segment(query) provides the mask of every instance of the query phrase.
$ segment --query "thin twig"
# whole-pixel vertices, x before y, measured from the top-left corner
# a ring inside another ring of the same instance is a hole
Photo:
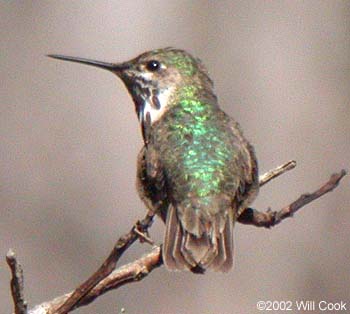
[[[267,172],[259,177],[259,185],[260,187],[264,185],[274,178],[276,178],[287,171],[295,168],[296,166],[296,161],[292,160],[284,164],[275,168]]]
[[[15,314],[27,314],[27,303],[24,298],[24,286],[23,271],[22,267],[18,262],[15,252],[10,248],[6,256],[6,260],[11,270],[12,275],[11,284],[10,282],[11,287],[11,291],[14,304]]]
[[[151,225],[153,221],[154,213],[149,212],[143,220],[136,223],[129,232],[118,240],[116,244],[107,258],[97,271],[74,291],[66,300],[66,301],[57,308],[52,313],[60,314],[64,314],[70,312],[81,299],[89,293],[98,283],[109,275],[115,268],[119,260],[125,251],[138,239],[140,229],[144,234]]]
[[[337,187],[342,178],[346,175],[346,171],[343,169],[341,172],[333,174],[327,182],[318,189],[312,193],[302,194],[297,200],[285,207],[278,211],[273,211],[269,210],[265,212],[260,212],[252,208],[248,208],[242,212],[242,213],[238,218],[238,222],[245,224],[249,224],[258,227],[264,227],[269,228],[278,224],[284,219],[290,217],[301,208],[307,204],[319,198],[323,195],[331,191]]]
[[[134,231],[138,236],[141,243],[145,242],[153,246],[155,245],[155,243],[146,233],[146,232],[141,231],[137,228],[135,228]]]

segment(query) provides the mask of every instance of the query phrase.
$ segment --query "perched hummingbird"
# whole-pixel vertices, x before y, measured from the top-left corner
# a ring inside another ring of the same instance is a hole
[[[202,62],[185,51],[172,48],[166,48],[146,52],[131,60],[123,63],[109,63],[80,58],[58,55],[48,55],[53,58],[81,63],[106,69],[116,74],[124,83],[133,99],[143,135],[144,145],[138,157],[137,184],[139,195],[149,209],[158,214],[166,224],[163,252],[163,259],[167,268],[173,270],[190,270],[196,273],[202,273],[207,269],[224,272],[229,270],[233,263],[233,226],[237,218],[255,197],[258,191],[258,172],[257,163],[253,148],[244,137],[238,124],[219,107],[213,88],[213,84]]]

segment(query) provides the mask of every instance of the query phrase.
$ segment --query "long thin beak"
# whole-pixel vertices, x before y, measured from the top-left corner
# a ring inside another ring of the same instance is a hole
[[[97,67],[105,69],[113,72],[117,74],[126,69],[126,68],[125,64],[120,64],[103,62],[84,58],[75,57],[60,55],[54,54],[50,54],[46,56],[56,59],[73,62],[80,63]]]

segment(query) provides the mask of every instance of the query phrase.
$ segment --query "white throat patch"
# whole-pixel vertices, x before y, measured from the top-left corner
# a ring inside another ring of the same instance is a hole
[[[153,100],[149,97],[145,102],[143,111],[143,115],[144,119],[146,118],[149,113],[150,121],[151,125],[155,122],[160,119],[160,118],[164,113],[166,111],[169,98],[173,90],[174,89],[170,87],[166,89],[161,91],[157,96],[153,96],[158,98],[157,104],[154,104],[154,100]],[[139,118],[141,123],[142,123],[141,118],[142,120],[142,113]]]

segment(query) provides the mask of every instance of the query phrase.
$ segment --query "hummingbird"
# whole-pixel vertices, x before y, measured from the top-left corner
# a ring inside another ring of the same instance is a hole
[[[140,125],[144,144],[137,158],[137,188],[140,197],[149,210],[157,214],[166,223],[162,255],[165,266],[170,270],[189,270],[195,273],[204,273],[207,269],[222,272],[228,272],[233,266],[233,229],[235,221],[255,198],[258,192],[258,169],[257,160],[252,146],[243,135],[240,125],[219,107],[212,80],[201,60],[182,50],[169,47],[146,52],[129,61],[120,63],[111,63],[61,55],[47,55],[52,58],[80,63],[97,67],[113,72],[122,80],[133,100]]]

